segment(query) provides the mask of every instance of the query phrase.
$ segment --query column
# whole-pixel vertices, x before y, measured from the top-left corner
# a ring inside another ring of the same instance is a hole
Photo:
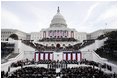
[[[44,30],[43,32],[43,39],[44,37]]]
[[[67,39],[68,37],[68,30],[67,32]]]
[[[75,37],[74,36],[74,34],[72,30],[71,32],[71,38]]]
[[[65,31],[62,31],[63,37],[65,36]]]
[[[43,31],[43,38],[46,38],[46,31]]]
[[[73,60],[73,53],[71,53],[71,60]]]
[[[76,52],[76,59],[78,62],[78,56]]]
[[[48,35],[50,38],[50,31],[48,31]]]
[[[34,59],[36,62],[36,53],[34,53]]]
[[[54,38],[56,35],[56,29],[54,32]]]
[[[50,60],[50,53],[48,53],[48,60]]]
[[[73,39],[74,37],[74,31],[73,33]]]
[[[59,35],[59,30],[57,30],[57,38]]]
[[[54,38],[54,30],[52,31],[53,35],[52,35]]]
[[[46,30],[45,32],[45,39],[46,37]]]
[[[68,53],[66,53],[66,60],[68,60]]]
[[[59,37],[61,37],[61,30],[59,30]]]
[[[62,36],[62,29],[60,32],[60,36]]]
[[[40,53],[38,53],[38,61],[40,61]]]
[[[45,52],[43,55],[43,60],[45,60]]]
[[[80,51],[80,62],[82,59],[82,53]]]

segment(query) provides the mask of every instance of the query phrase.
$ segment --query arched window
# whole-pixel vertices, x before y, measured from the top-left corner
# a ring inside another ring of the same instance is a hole
[[[18,40],[18,35],[16,34],[12,34],[8,37],[13,39],[15,40]]]

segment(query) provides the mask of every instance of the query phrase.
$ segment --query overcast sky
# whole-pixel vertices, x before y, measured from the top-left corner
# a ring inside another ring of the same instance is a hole
[[[114,28],[118,27],[117,26],[117,2],[115,1],[104,1],[100,2],[96,1],[95,2],[91,1],[54,1],[36,1],[32,2],[28,1],[20,1],[15,2],[11,1],[10,2],[6,1],[5,2],[1,2],[1,28],[11,28],[20,30],[28,33],[33,32],[38,32],[43,28],[48,28],[54,15],[57,13],[57,9],[58,5],[60,8],[60,12],[64,17],[69,28],[74,28],[79,32],[87,32],[89,33],[95,31],[99,29]]]

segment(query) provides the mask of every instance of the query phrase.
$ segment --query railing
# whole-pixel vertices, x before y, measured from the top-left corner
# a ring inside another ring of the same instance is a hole
[[[101,57],[92,50],[91,53],[92,51],[93,56],[93,60],[96,60],[96,62],[104,63],[107,62],[107,59]],[[97,61],[97,59],[98,59],[98,60]]]

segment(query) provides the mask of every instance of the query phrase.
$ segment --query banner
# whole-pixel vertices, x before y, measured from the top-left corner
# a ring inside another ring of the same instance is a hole
[[[40,53],[40,60],[43,60],[43,53]]]
[[[35,52],[34,55],[34,59],[35,61],[44,60],[53,60],[53,52]]]
[[[74,53],[72,54],[73,58],[72,60],[76,60],[76,53]]]
[[[71,53],[68,53],[68,60],[71,60]]]
[[[80,61],[80,53],[77,53],[78,61]]]
[[[48,60],[48,53],[45,53],[45,60]]]
[[[66,60],[66,53],[64,53],[63,56],[63,60]]]
[[[38,61],[38,53],[36,53],[36,60],[34,61]]]
[[[74,60],[81,61],[82,57],[81,52],[63,52],[63,60]]]
[[[50,53],[50,60],[53,60],[53,55],[54,54]]]

